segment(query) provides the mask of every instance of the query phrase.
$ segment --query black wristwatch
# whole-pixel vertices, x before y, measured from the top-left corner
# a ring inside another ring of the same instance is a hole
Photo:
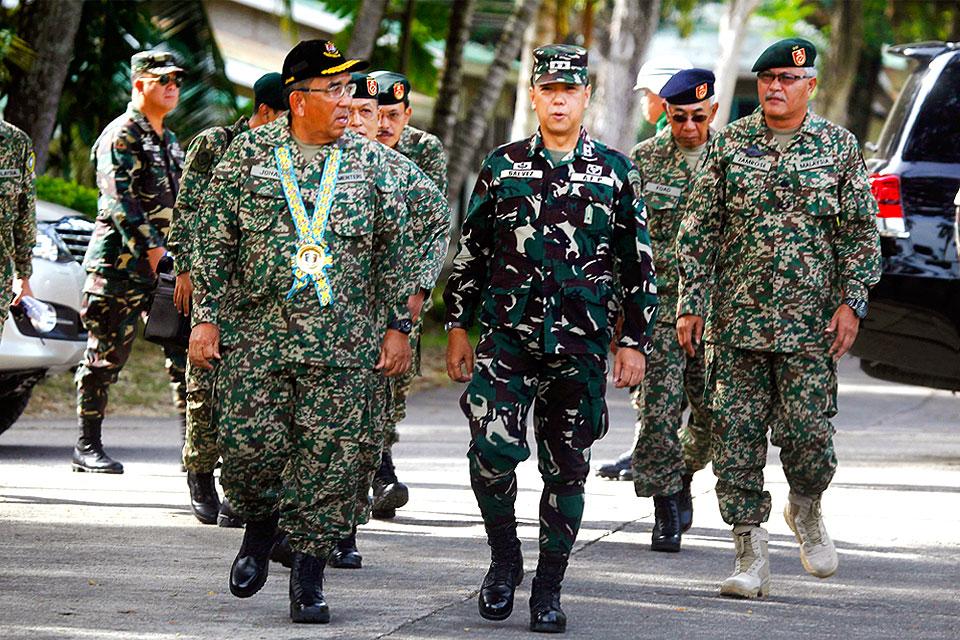
[[[854,312],[857,317],[861,320],[865,319],[868,309],[868,303],[866,299],[849,297],[843,300],[843,303],[850,307]]]
[[[460,329],[464,328],[461,322],[452,321],[444,323],[444,328],[447,333],[453,329]]]
[[[410,319],[396,319],[388,324],[388,328],[395,330],[408,335],[412,332],[413,324]]]

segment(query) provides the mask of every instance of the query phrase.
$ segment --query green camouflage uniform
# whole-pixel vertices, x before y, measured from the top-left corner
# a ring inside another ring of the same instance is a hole
[[[198,134],[191,143],[187,151],[180,191],[176,201],[167,247],[174,254],[176,274],[190,272],[192,268],[191,258],[196,241],[198,250],[203,250],[205,237],[199,230],[199,209],[214,169],[234,138],[249,130],[248,118],[242,118],[229,127],[212,127]],[[211,394],[215,379],[215,372],[194,368],[188,362],[186,373],[186,432],[182,458],[184,467],[191,472],[208,473],[213,471],[219,458],[216,428],[212,421]]]
[[[431,179],[445,200],[447,191],[447,161],[445,152],[439,139],[432,134],[407,125],[402,131],[395,150],[411,160]],[[428,293],[419,318],[414,324],[410,336],[412,348],[414,352],[414,364],[409,372],[392,380],[393,396],[385,433],[385,446],[392,446],[398,439],[396,425],[406,417],[406,402],[409,391],[415,377],[420,374],[420,337],[422,333],[423,317],[432,307],[432,298]],[[448,238],[444,237],[443,245],[435,244],[427,260],[431,268],[435,267],[436,274],[426,273],[420,285],[427,292],[431,291],[442,268],[446,255]],[[428,213],[433,217],[437,209],[424,211],[411,208],[411,222],[416,225]],[[445,223],[449,229],[450,217],[449,208],[444,205]]]
[[[871,194],[863,162],[854,135],[810,112],[786,150],[781,150],[758,108],[752,115],[730,124],[713,139],[702,171],[695,180],[677,242],[681,281],[677,313],[706,316],[707,402],[712,411],[714,463],[721,514],[728,524],[759,523],[769,518],[770,495],[762,489],[769,427],[792,492],[816,498],[828,487],[836,467],[830,419],[836,412],[836,366],[827,352],[834,337],[824,332],[843,297],[864,298],[880,276],[879,243],[875,223],[876,203]]]
[[[126,112],[108,125],[93,146],[91,157],[96,166],[98,187],[100,192],[96,225],[84,259],[84,266],[88,272],[80,315],[89,334],[83,361],[76,374],[78,414],[81,420],[102,420],[106,408],[108,386],[115,382],[130,353],[139,316],[149,310],[157,278],[149,266],[147,250],[164,246],[178,190],[183,156],[174,134],[166,127],[161,137],[155,132],[146,117],[130,104]],[[175,405],[181,415],[185,410],[185,377],[186,353],[183,348],[165,347],[166,363]]]
[[[452,272],[444,294],[448,320],[468,328],[476,315],[481,327],[475,370],[460,402],[473,436],[468,453],[472,485],[486,525],[494,528],[513,521],[517,485],[515,467],[531,455],[526,440],[527,415],[532,403],[539,467],[544,486],[540,507],[540,551],[569,554],[576,537],[584,505],[583,495],[592,443],[608,431],[608,415],[604,398],[608,347],[622,305],[625,320],[618,344],[649,354],[657,301],[653,264],[640,192],[640,176],[626,156],[595,141],[582,129],[576,148],[555,165],[548,155],[539,132],[530,138],[502,146],[486,157],[473,190]]]
[[[681,212],[695,168],[689,167],[668,126],[660,134],[635,146],[630,154],[641,175],[644,199],[657,276],[659,311],[653,333],[654,348],[648,359],[643,383],[631,389],[631,401],[637,412],[637,428],[632,460],[635,490],[638,496],[671,495],[682,489],[682,475],[695,473],[710,462],[710,438],[709,415],[703,402],[704,364],[702,345],[693,359],[687,356],[678,342],[675,329],[677,293],[677,271],[675,241],[682,219]],[[689,404],[691,411],[687,424],[682,426],[683,412]]]
[[[355,526],[355,502],[367,470],[376,466],[382,444],[384,377],[374,369],[389,320],[409,317],[405,304],[413,289],[415,253],[404,231],[404,210],[396,179],[389,169],[392,152],[349,131],[306,163],[290,133],[287,119],[278,119],[236,139],[214,171],[202,208],[201,224],[206,231],[204,251],[194,254],[194,324],[208,322],[219,325],[222,357],[214,398],[223,468],[221,482],[229,501],[244,520],[262,520],[280,505],[282,529],[289,531],[291,548],[323,558]],[[326,253],[332,260],[326,271],[333,303],[322,307],[312,284],[288,297],[293,279],[292,264],[300,242],[286,201],[274,152],[279,146],[288,149],[308,213],[312,217],[325,163],[337,147],[343,151],[324,239]],[[225,294],[234,286],[245,296],[225,305]]]
[[[14,277],[26,278],[32,274],[32,250],[36,240],[35,183],[35,158],[31,140],[22,130],[0,119],[0,327],[5,320],[13,298],[12,285]]]

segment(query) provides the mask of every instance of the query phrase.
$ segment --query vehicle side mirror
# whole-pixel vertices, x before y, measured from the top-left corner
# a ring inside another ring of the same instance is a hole
[[[864,144],[864,149],[870,152],[874,153],[878,151],[880,146],[875,142],[869,141]]]

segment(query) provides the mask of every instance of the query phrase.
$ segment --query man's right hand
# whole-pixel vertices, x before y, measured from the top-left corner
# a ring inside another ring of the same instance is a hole
[[[703,317],[696,315],[682,315],[677,318],[676,325],[677,340],[688,356],[692,357],[696,355],[696,350],[701,341],[704,325]]]
[[[190,272],[186,271],[178,275],[176,279],[173,299],[176,307],[183,316],[189,316],[193,290]]]
[[[220,360],[219,345],[219,329],[217,325],[210,323],[200,323],[193,327],[189,342],[188,355],[192,365],[201,369],[210,370],[214,368],[210,360]]]
[[[456,382],[469,382],[472,378],[472,373],[474,365],[474,352],[469,342],[467,331],[461,328],[454,328],[449,330],[446,356],[447,372],[450,379]]]

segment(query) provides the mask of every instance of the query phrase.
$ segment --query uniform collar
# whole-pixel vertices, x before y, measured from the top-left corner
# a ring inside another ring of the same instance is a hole
[[[746,135],[753,138],[762,139],[772,145],[776,144],[772,142],[773,138],[773,132],[768,126],[763,115],[762,105],[757,107],[753,113],[744,120],[747,120],[745,131]],[[825,126],[825,120],[812,111],[809,107],[796,135],[812,137],[818,137]]]
[[[684,160],[683,152],[673,136],[671,130],[662,130],[656,137],[656,147],[660,156],[672,159],[679,163],[682,160]],[[708,129],[708,137],[704,144],[709,144],[715,135],[713,128]]]
[[[168,128],[164,128],[163,136],[160,136],[153,128],[146,116],[130,102],[128,103],[127,114],[141,129],[153,135],[156,139],[161,140],[165,143],[169,141],[170,137],[170,132]]]
[[[596,147],[594,143],[584,127],[581,126],[577,143],[574,150],[574,158],[592,158],[596,156]],[[530,138],[528,148],[528,157],[532,157],[539,154],[542,157],[546,158],[545,147],[540,129],[538,128],[535,134]]]

